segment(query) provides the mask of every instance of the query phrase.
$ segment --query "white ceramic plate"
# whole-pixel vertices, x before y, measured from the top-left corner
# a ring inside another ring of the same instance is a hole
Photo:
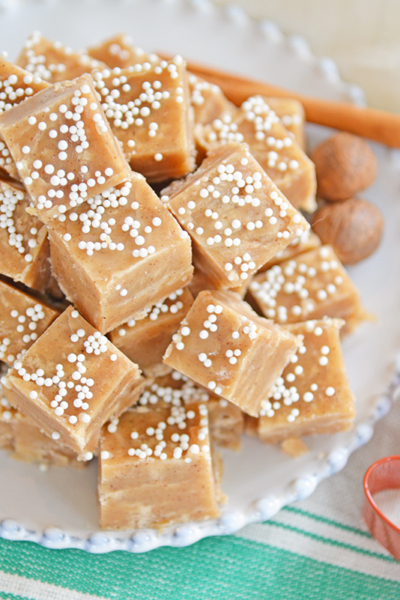
[[[0,536],[15,540],[31,540],[52,548],[75,547],[94,552],[106,552],[119,549],[141,552],[163,545],[180,546],[190,544],[205,536],[231,533],[248,523],[269,519],[284,505],[309,495],[320,481],[344,467],[350,453],[371,439],[375,421],[389,410],[392,396],[399,381],[399,375],[393,376],[394,357],[400,348],[400,320],[398,314],[400,303],[400,207],[400,158],[398,153],[376,145],[374,149],[380,161],[379,178],[364,196],[375,202],[384,213],[386,224],[384,240],[378,252],[358,266],[351,269],[351,276],[361,291],[365,306],[378,316],[377,323],[365,325],[344,343],[344,353],[350,381],[357,398],[357,417],[354,431],[333,436],[322,436],[307,440],[311,451],[297,460],[287,457],[276,448],[266,446],[253,439],[245,438],[241,454],[225,452],[223,488],[230,498],[220,519],[170,528],[161,534],[151,530],[121,533],[99,532],[96,496],[96,463],[83,472],[53,468],[43,473],[35,466],[12,461],[4,452],[0,454]],[[312,56],[305,41],[299,37],[285,38],[274,24],[267,22],[253,22],[236,6],[220,10],[205,0],[54,0],[47,2],[8,0],[0,11],[1,49],[8,50],[11,60],[15,57],[28,34],[34,29],[75,48],[83,47],[119,31],[130,33],[136,43],[147,50],[164,50],[265,80],[312,95],[341,100],[363,102],[363,96],[359,89],[341,81],[334,63],[328,59],[318,60]],[[326,129],[311,126],[308,131],[311,147],[330,134]]]

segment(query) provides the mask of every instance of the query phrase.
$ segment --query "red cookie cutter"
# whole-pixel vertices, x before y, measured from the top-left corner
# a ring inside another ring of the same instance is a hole
[[[400,561],[400,528],[391,522],[380,510],[374,500],[373,495],[381,491],[391,489],[400,489],[400,456],[390,456],[377,461],[371,465],[365,474],[363,484],[366,497],[364,504],[363,513],[365,519],[372,536],[384,546],[396,559]]]

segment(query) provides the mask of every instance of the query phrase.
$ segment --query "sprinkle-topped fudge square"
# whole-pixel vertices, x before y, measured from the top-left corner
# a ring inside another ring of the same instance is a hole
[[[21,359],[23,355],[43,333],[58,316],[59,312],[42,303],[36,298],[30,296],[24,292],[0,280],[0,360],[12,366],[16,359]]]
[[[111,416],[117,416],[136,402],[144,384],[138,366],[133,363],[79,315],[73,307],[68,307],[14,366],[3,380],[4,390],[9,402],[34,422],[44,433],[75,451],[87,461],[96,449],[99,441],[101,427]]]
[[[191,104],[194,110],[194,117],[195,123],[199,123],[205,125],[220,117],[225,111],[235,111],[236,107],[225,97],[220,87],[205,80],[204,79],[189,72],[189,86],[191,97]]]
[[[250,153],[247,145],[229,144],[211,152],[198,170],[183,181],[174,183],[163,191],[162,200],[168,203],[168,207],[193,240],[194,264],[207,275],[218,289],[233,288],[241,285],[266,262],[285,247],[295,238],[310,227],[297,210],[292,207]]]
[[[202,144],[206,150],[219,145],[235,141],[248,143],[251,153],[285,196],[296,207],[311,212],[315,210],[316,180],[314,165],[283,125],[278,117],[261,96],[250,97],[234,114],[228,112],[204,127],[202,133],[196,129],[196,136],[197,142]]]
[[[179,326],[194,301],[189,289],[179,289],[152,307],[147,315],[139,320],[132,319],[111,331],[109,336],[113,344],[121,350],[129,359],[138,364],[147,377],[163,375],[169,372],[170,368],[162,362],[164,354]]]
[[[259,272],[263,272],[269,269],[276,264],[280,264],[282,262],[298,256],[310,250],[312,250],[321,246],[321,240],[311,229],[307,229],[302,235],[295,239],[282,251],[278,253],[259,270]]]
[[[281,121],[284,126],[289,133],[292,134],[293,138],[301,148],[305,149],[305,112],[302,104],[297,100],[292,98],[276,97],[264,97],[264,100]]]
[[[209,426],[211,439],[217,446],[234,450],[239,450],[241,446],[241,437],[244,427],[244,414],[239,407],[229,401],[219,397],[210,390],[200,386],[190,379],[177,371],[172,371],[169,375],[158,377],[148,385],[138,401],[138,405],[145,406],[149,404],[166,403],[178,406],[193,402],[206,403],[209,415]]]
[[[38,76],[33,74],[10,62],[3,57],[0,57],[0,113],[4,112],[17,105],[36,94],[38,92],[49,87],[50,84],[43,80]]]
[[[66,466],[81,467],[87,463],[77,460],[77,454],[68,448],[63,446],[41,432],[39,428],[35,425],[17,409],[12,407],[4,395],[1,384],[0,385],[0,448],[11,452],[13,458],[27,462],[35,462],[46,466],[50,465],[64,467]]]
[[[50,85],[39,77],[32,74],[1,57],[0,58],[0,114],[6,111],[49,86]],[[4,141],[0,138],[0,168],[6,172],[10,176],[18,179],[18,172],[11,154]]]
[[[100,447],[99,476],[100,525],[105,529],[129,529],[149,527],[163,527],[172,524],[218,517],[220,513],[218,506],[220,498],[218,464],[212,456],[208,430],[208,411],[204,404],[193,403],[186,406],[149,406],[130,409],[117,421],[112,422],[103,428]]]
[[[244,302],[234,293],[204,291],[199,294],[166,352],[164,359],[165,363],[224,398],[233,402],[250,415],[257,416],[262,399],[268,396],[277,378],[299,345],[296,337],[268,320],[261,318]]]
[[[215,285],[209,278],[206,273],[195,267],[193,277],[188,286],[194,298],[202,291],[207,290],[212,290],[216,289]],[[242,299],[245,295],[252,279],[252,275],[245,280],[238,286],[234,288],[230,288],[230,291],[237,293]]]
[[[33,75],[51,83],[74,79],[97,68],[103,68],[104,64],[83,53],[74,52],[71,48],[65,46],[60,42],[54,42],[44,37],[38,32],[34,32],[26,41],[22,50],[15,63]]]
[[[339,332],[344,322],[338,319],[327,319],[310,321],[286,326],[288,330],[303,340],[297,352],[276,382],[272,395],[269,399],[263,401],[258,422],[258,433],[262,440],[269,443],[276,443],[293,436],[298,437],[314,434],[329,434],[350,429],[355,416],[354,397],[349,386],[342,355]]]
[[[86,201],[102,191],[129,179],[131,171],[122,153],[120,146],[111,131],[100,104],[90,76],[85,75],[75,80],[56,84],[42,91],[15,107],[0,115],[0,131],[15,161],[20,177],[32,200],[31,212],[45,222]]]
[[[281,324],[292,323],[313,319],[319,319],[325,316],[344,319],[346,323],[343,332],[348,333],[368,317],[361,304],[359,293],[330,246],[322,246],[276,265],[267,271],[255,276],[249,287],[249,301],[261,310],[265,317],[270,318]]]
[[[47,283],[50,276],[49,247],[47,236],[47,231],[39,219],[29,214],[26,210],[29,206],[30,200],[24,192],[4,183],[0,183],[0,273],[34,289],[43,290]]]
[[[145,315],[147,310],[170,294],[185,286],[192,278],[191,249],[189,236],[180,227],[163,205],[141,175],[132,172],[130,181],[93,198],[90,202],[53,220],[48,226],[51,250],[52,268],[65,295],[79,309],[86,319],[104,333],[111,330],[132,318],[139,318]]]
[[[151,66],[149,62],[122,70],[105,70],[94,74],[95,85],[102,97],[102,106],[109,121],[112,131],[121,143],[124,153],[133,170],[142,173],[149,181],[154,182],[180,178],[195,169],[194,157],[195,153],[192,131],[192,115],[189,99],[189,94],[185,64],[179,56],[172,61],[161,61],[157,66]]]
[[[139,64],[147,63],[152,64],[160,63],[161,59],[157,55],[152,53],[148,54],[142,49],[133,44],[132,38],[126,34],[118,34],[103,41],[99,44],[92,46],[87,49],[87,54],[93,58],[104,63],[108,67],[113,69],[118,68],[122,69]]]
[[[20,413],[10,405],[4,394],[2,386],[0,382],[0,449],[9,451],[13,451],[14,447],[14,431],[13,424],[15,420],[15,415]],[[0,377],[2,378],[6,374],[7,370],[6,365],[0,364]]]

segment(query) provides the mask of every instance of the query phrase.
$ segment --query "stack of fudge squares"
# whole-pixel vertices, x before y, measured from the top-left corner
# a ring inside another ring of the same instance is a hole
[[[229,103],[219,88],[189,73],[181,56],[168,61],[135,47],[126,35],[118,35],[79,54],[34,32],[15,63],[0,59],[0,358],[2,371],[0,409],[0,446],[19,459],[50,465],[82,467],[96,455],[99,466],[100,525],[106,529],[135,529],[217,517],[225,498],[220,485],[222,466],[218,447],[239,450],[243,429],[270,444],[312,434],[331,433],[351,428],[354,417],[354,400],[346,376],[340,344],[340,333],[348,333],[367,317],[357,291],[330,247],[322,246],[301,212],[315,209],[315,170],[304,150],[304,113],[295,100],[251,97],[239,108]]]

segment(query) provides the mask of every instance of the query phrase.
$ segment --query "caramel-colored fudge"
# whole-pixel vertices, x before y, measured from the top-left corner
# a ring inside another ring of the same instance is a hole
[[[46,296],[50,298],[53,302],[59,303],[63,303],[67,302],[65,296],[59,286],[57,279],[51,274],[46,286],[45,292]]]
[[[152,66],[148,63],[136,65],[123,70],[104,70],[94,74],[95,85],[102,97],[102,105],[113,132],[120,142],[124,153],[132,169],[143,174],[149,181],[154,182],[180,178],[195,169],[194,156],[195,152],[192,131],[192,116],[185,63],[179,56],[172,61],[161,61],[157,66]]]
[[[281,121],[288,132],[292,134],[294,139],[301,148],[305,149],[305,114],[303,106],[299,101],[293,98],[275,97],[264,97],[264,100]]]
[[[89,203],[55,219],[48,225],[51,250],[52,269],[65,295],[80,311],[85,318],[104,334],[132,318],[144,316],[149,308],[173,292],[185,286],[191,278],[193,270],[191,263],[191,248],[189,236],[179,226],[157,197],[141,175],[132,172],[130,181],[93,198]]]
[[[322,246],[276,265],[265,272],[255,276],[249,287],[248,297],[251,304],[257,306],[266,317],[274,320],[281,324],[292,323],[313,319],[319,319],[325,316],[344,319],[346,324],[342,332],[349,333],[368,317],[367,313],[361,304],[359,293],[330,246]]]
[[[11,451],[14,449],[14,439],[12,422],[16,413],[19,412],[10,405],[4,394],[2,386],[0,381],[0,448],[4,450]],[[7,372],[7,367],[0,362],[0,377],[2,378]]]
[[[137,401],[144,384],[138,366],[133,363],[79,315],[73,307],[68,307],[14,366],[3,379],[4,393],[11,404],[17,408],[39,427],[44,433],[75,451],[84,460],[90,459],[98,444],[102,425],[113,416],[117,416]]]
[[[228,144],[211,152],[198,170],[183,181],[175,182],[163,191],[162,198],[181,225],[191,236],[193,243],[193,255],[195,266],[204,272],[218,289],[238,287],[278,252],[282,250],[296,237],[310,227],[297,210],[292,207],[250,153],[247,144]]]
[[[236,111],[236,107],[231,102],[227,100],[219,86],[213,84],[194,74],[189,72],[189,78],[190,100],[194,113],[194,119],[195,125],[194,132],[194,136],[196,144],[196,162],[199,166],[206,156],[206,150],[203,140],[203,125],[206,125],[221,117],[224,113],[233,115]]]
[[[92,46],[87,49],[87,54],[97,60],[105,63],[108,67],[113,69],[118,68],[122,69],[139,64],[149,63],[154,64],[158,63],[161,59],[157,55],[152,53],[148,54],[142,49],[134,45],[130,36],[123,34],[118,34],[103,41],[99,44]]]
[[[1,92],[0,105],[0,113],[4,112],[17,105],[26,99],[32,96],[38,92],[49,87],[49,83],[45,81],[13,63],[10,62],[2,56],[0,58],[0,88]]]
[[[294,207],[303,209],[312,213],[316,207],[316,178],[314,165],[283,125],[278,117],[261,96],[250,97],[234,114],[229,111],[200,130],[200,126],[196,126],[196,139],[206,150],[222,144],[237,142],[244,142],[248,144],[254,157]]]
[[[297,338],[268,320],[261,318],[244,302],[235,294],[231,292],[204,291],[198,295],[167,350],[164,359],[165,363],[217,394],[239,406],[245,412],[254,416],[258,415],[262,399],[268,396],[276,380],[298,347]]]
[[[240,449],[244,423],[244,413],[233,403],[219,397],[208,389],[203,388],[187,377],[177,371],[173,371],[169,375],[157,378],[149,384],[142,394],[138,402],[140,406],[152,405],[163,402],[178,406],[193,402],[207,403],[209,415],[209,424],[211,439],[218,446],[236,451]]]
[[[84,75],[77,80],[54,84],[0,115],[0,131],[15,161],[20,177],[32,200],[30,212],[45,222],[71,208],[75,207],[107,189],[129,179],[131,171],[122,153],[120,146],[111,131],[100,104],[90,75]]]
[[[19,181],[19,175],[15,163],[7,146],[5,142],[1,138],[0,134],[0,175],[2,180],[6,180],[11,177],[10,183],[14,181]]]
[[[238,406],[222,398],[215,398],[211,397],[208,402],[207,406],[209,411],[210,428],[210,432],[212,439],[215,443],[219,447],[237,451],[241,450],[241,438],[244,428],[244,414]]]
[[[206,273],[197,268],[194,269],[193,277],[188,285],[188,287],[193,297],[196,298],[198,294],[202,291],[209,290],[216,290],[215,286],[212,281],[211,282]]]
[[[42,433],[39,428],[35,425],[19,411],[11,406],[3,393],[1,385],[0,386],[0,448],[11,452],[12,457],[16,459],[31,463],[34,462],[47,466],[51,465],[63,467],[68,466],[79,468],[85,465],[85,462],[77,460],[77,455],[70,449],[62,446],[52,439]]]
[[[166,406],[149,406],[130,409],[117,421],[112,422],[103,428],[100,446],[99,475],[100,524],[105,529],[159,528],[172,524],[218,517],[220,494],[216,464],[212,455],[208,429],[208,412],[205,404],[192,403],[182,407]]]
[[[301,438],[293,437],[289,437],[282,442],[280,446],[281,451],[290,456],[294,458],[298,458],[302,456],[308,452],[309,448]]]
[[[224,95],[220,87],[205,80],[204,79],[189,72],[189,86],[191,97],[191,104],[194,110],[194,117],[195,123],[199,123],[205,125],[220,117],[224,112],[229,111],[235,112],[236,108]]]
[[[206,290],[211,290],[216,289],[214,284],[209,278],[206,273],[195,267],[193,277],[188,286],[193,297],[197,297],[200,292]],[[252,276],[250,276],[239,286],[234,288],[230,288],[230,291],[237,293],[242,298],[244,297],[252,280]]]
[[[271,397],[262,402],[258,424],[258,434],[263,441],[270,443],[276,443],[290,437],[298,437],[314,434],[332,434],[339,431],[345,431],[351,428],[355,416],[354,397],[350,389],[345,369],[340,343],[339,331],[344,322],[338,319],[320,319],[286,326],[288,330],[296,336],[301,336],[302,344],[276,382]]]
[[[0,114],[15,106],[27,98],[48,87],[49,85],[39,77],[35,76],[23,69],[1,57],[0,58]],[[4,141],[0,138],[0,168],[13,178],[19,178],[17,169],[14,161]]]
[[[71,48],[65,46],[60,42],[54,42],[44,37],[38,32],[34,32],[26,41],[22,50],[16,62],[16,64],[35,76],[51,83],[59,82],[76,78],[97,68],[104,68],[104,64],[83,53],[73,52]]]
[[[131,360],[138,365],[147,377],[164,375],[169,372],[170,368],[162,362],[163,356],[172,339],[179,327],[180,323],[187,313],[193,301],[193,297],[187,288],[177,290],[151,308],[147,316],[139,320],[132,319],[111,331],[109,335],[111,341],[117,347]]]
[[[276,264],[280,264],[282,262],[316,248],[321,245],[321,240],[310,228],[302,234],[302,235],[295,239],[282,251],[278,253],[259,270],[259,272],[263,272],[269,269]]]
[[[58,311],[46,305],[37,299],[30,296],[24,292],[0,280],[0,360],[12,366],[15,360],[22,358],[25,353],[59,315]]]
[[[0,183],[0,273],[31,288],[42,291],[45,287],[50,276],[49,247],[47,236],[47,231],[39,219],[29,214],[26,210],[31,202],[24,192],[4,183]]]

